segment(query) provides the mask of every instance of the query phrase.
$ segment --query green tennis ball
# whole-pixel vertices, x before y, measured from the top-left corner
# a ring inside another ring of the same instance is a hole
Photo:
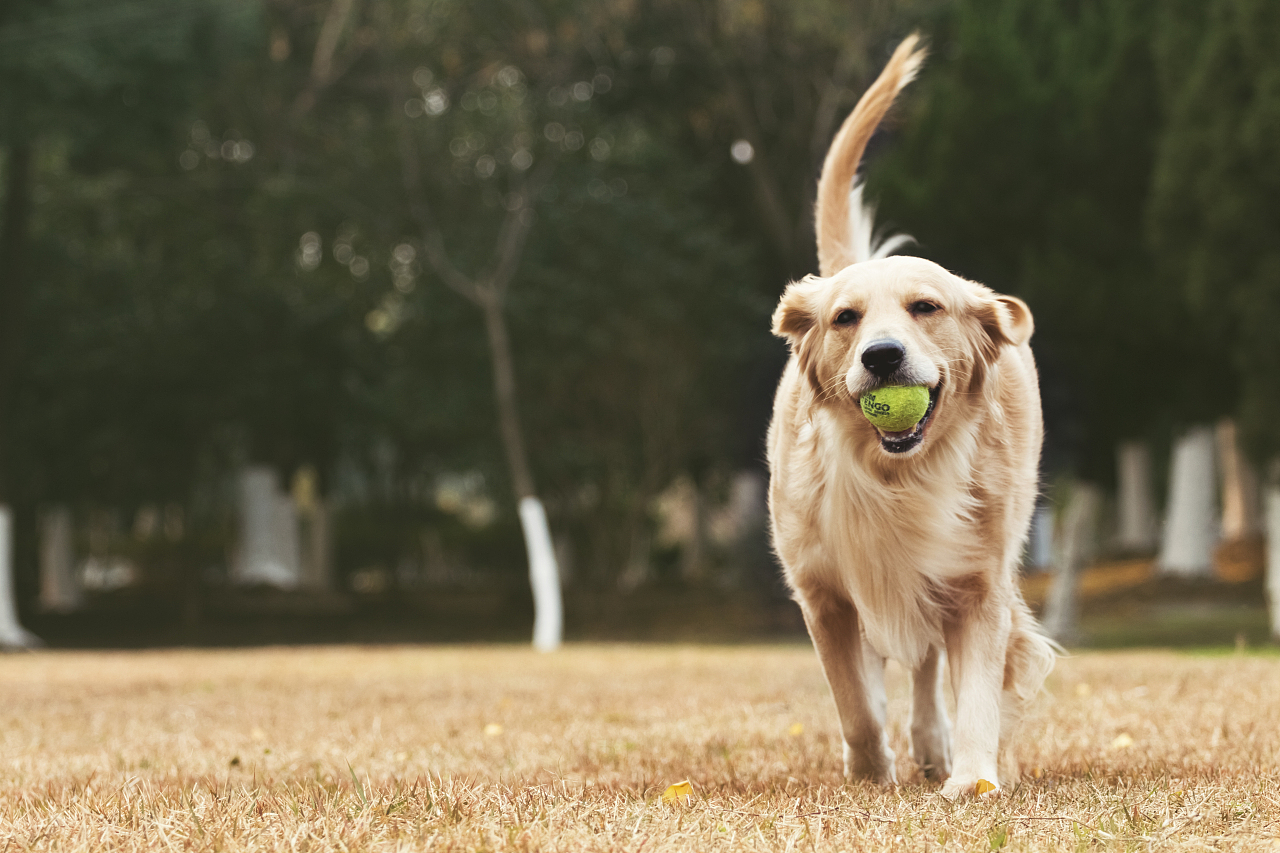
[[[887,432],[901,432],[913,427],[925,416],[931,398],[927,386],[890,386],[880,388],[863,395],[860,399],[861,410],[873,425]]]

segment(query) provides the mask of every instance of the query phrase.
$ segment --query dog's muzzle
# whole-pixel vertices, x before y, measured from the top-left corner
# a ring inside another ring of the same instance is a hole
[[[888,432],[876,428],[880,436],[880,442],[883,449],[887,452],[894,454],[899,454],[908,452],[919,446],[922,441],[927,427],[931,420],[939,398],[941,385],[931,387],[929,394],[929,404],[924,415],[918,423],[909,430],[897,432]]]

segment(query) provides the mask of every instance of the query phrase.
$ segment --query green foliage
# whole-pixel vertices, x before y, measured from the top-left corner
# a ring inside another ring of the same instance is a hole
[[[1106,478],[1115,440],[1144,433],[1161,420],[1181,363],[1178,335],[1186,315],[1176,297],[1154,273],[1152,256],[1145,246],[1144,215],[1159,120],[1148,37],[1152,13],[1148,4],[1123,0],[1075,2],[1027,0],[975,0],[949,7],[933,27],[932,54],[916,90],[907,92],[900,142],[869,170],[873,194],[881,196],[886,217],[920,240],[922,252],[958,273],[1028,300],[1036,321],[1035,347],[1043,375],[1051,467],[1075,467]]]
[[[1166,123],[1161,135],[1150,202],[1151,229],[1163,269],[1188,302],[1196,318],[1195,335],[1198,350],[1218,368],[1215,397],[1224,378],[1240,387],[1238,415],[1250,442],[1264,460],[1280,452],[1280,405],[1280,352],[1274,344],[1280,317],[1280,247],[1275,238],[1280,229],[1280,162],[1275,141],[1280,138],[1280,8],[1265,0],[1215,0],[1205,3],[1176,3],[1161,7],[1155,44]]]
[[[1035,314],[1053,467],[1100,475],[1118,438],[1159,434],[1178,419],[1227,413],[1233,399],[1258,449],[1275,453],[1280,355],[1271,342],[1280,314],[1277,232],[1280,20],[1264,0],[1004,0],[694,4],[425,0],[85,3],[22,0],[0,14],[0,179],[13,186],[23,150],[32,152],[30,211],[0,225],[0,297],[21,296],[8,318],[22,333],[0,370],[11,465],[1,489],[27,509],[48,501],[124,507],[218,493],[226,473],[245,461],[319,469],[326,492],[344,495],[342,562],[393,567],[427,527],[488,565],[521,564],[481,311],[449,287],[428,255],[433,227],[451,264],[472,279],[492,274],[509,208],[532,186],[531,228],[505,303],[528,450],[555,529],[572,539],[588,578],[608,586],[650,526],[653,497],[682,474],[705,486],[758,459],[770,395],[785,349],[767,334],[767,317],[787,278],[812,271],[812,188],[827,141],[899,37],[921,24],[933,53],[867,171],[887,221],[920,238],[924,254],[965,275],[1028,300]],[[479,472],[500,513],[488,535],[431,506],[434,483],[461,472]],[[736,140],[752,143],[749,163],[729,156]],[[1206,413],[1203,387],[1226,403]]]

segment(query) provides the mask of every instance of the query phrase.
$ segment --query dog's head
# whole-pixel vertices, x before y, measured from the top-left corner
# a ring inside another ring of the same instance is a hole
[[[816,405],[848,410],[858,441],[876,442],[883,453],[898,460],[922,453],[957,424],[973,418],[976,406],[985,405],[987,378],[1003,348],[1025,345],[1034,331],[1030,309],[1019,299],[1001,295],[950,273],[932,262],[913,257],[891,257],[851,265],[829,277],[808,277],[788,287],[773,317],[773,332],[788,340],[801,370],[814,390]],[[897,433],[880,431],[861,416],[858,400],[867,392],[889,385],[925,385],[931,393],[927,415],[913,429]]]

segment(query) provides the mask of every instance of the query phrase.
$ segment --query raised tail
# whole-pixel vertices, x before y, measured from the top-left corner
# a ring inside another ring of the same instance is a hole
[[[872,210],[861,203],[861,187],[853,186],[858,166],[867,143],[900,91],[915,77],[926,55],[926,50],[918,48],[919,36],[913,33],[897,47],[884,70],[863,96],[837,133],[826,155],[818,187],[815,215],[820,275],[828,276],[851,264],[888,254],[911,238],[895,237],[876,246],[873,233]]]

